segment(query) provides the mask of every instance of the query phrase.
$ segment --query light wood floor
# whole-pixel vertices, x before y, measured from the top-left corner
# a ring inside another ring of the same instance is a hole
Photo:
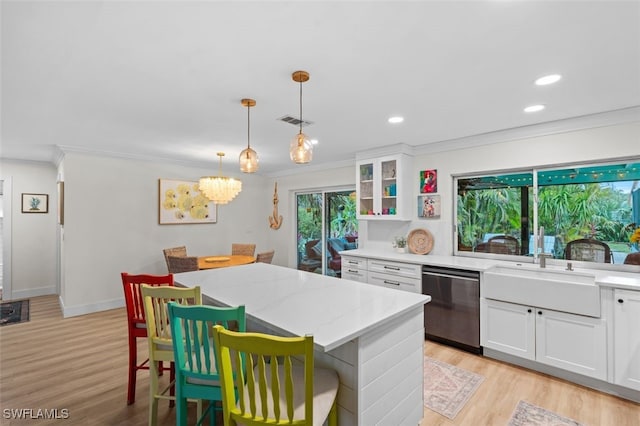
[[[26,323],[0,327],[0,424],[5,425],[143,425],[147,423],[148,395],[148,375],[146,371],[139,372],[136,404],[126,406],[127,366],[128,351],[127,346],[126,315],[124,308],[72,318],[62,319],[56,296],[45,296],[31,299],[31,320]],[[547,376],[427,341],[424,354],[482,375],[486,378],[469,402],[453,421],[425,408],[423,425],[506,425],[519,400],[525,400],[576,420],[586,425],[636,426],[640,424],[640,405]],[[50,409],[69,409],[69,420],[10,420],[4,418],[4,410],[13,408]],[[175,411],[162,400],[159,405],[159,422],[163,425],[175,425]],[[146,352],[146,343],[141,342],[138,349],[143,356]]]

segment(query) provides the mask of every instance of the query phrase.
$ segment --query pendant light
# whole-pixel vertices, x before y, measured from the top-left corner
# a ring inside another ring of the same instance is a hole
[[[298,164],[304,164],[309,163],[312,159],[312,145],[308,137],[303,133],[302,128],[303,119],[302,116],[302,83],[309,80],[309,73],[305,71],[295,71],[292,75],[292,79],[296,82],[300,83],[300,129],[298,134],[292,139],[290,146],[290,156],[291,160]]]
[[[250,144],[250,108],[256,105],[256,101],[252,99],[242,99],[241,102],[243,106],[247,107],[247,148],[243,150],[240,154],[239,158],[240,166],[240,170],[245,173],[255,173],[258,169],[258,158],[257,154],[255,150],[251,149]]]
[[[222,176],[222,158],[225,154],[222,152],[218,152],[219,160],[219,176],[205,176],[200,178],[199,183],[199,189],[207,198],[217,204],[226,204],[232,200],[242,189],[242,182],[236,179]]]

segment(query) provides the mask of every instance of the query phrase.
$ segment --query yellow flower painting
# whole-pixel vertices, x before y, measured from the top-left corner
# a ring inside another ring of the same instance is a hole
[[[159,179],[159,224],[183,224],[206,223],[215,223],[217,219],[217,211],[215,203],[211,202],[199,191],[199,187],[197,182],[163,179]]]

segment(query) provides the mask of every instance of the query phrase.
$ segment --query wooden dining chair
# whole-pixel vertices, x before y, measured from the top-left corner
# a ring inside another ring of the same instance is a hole
[[[181,426],[186,426],[187,420],[187,399],[208,400],[209,404],[207,408],[197,421],[197,425],[201,424],[208,413],[211,420],[215,419],[215,402],[222,400],[213,340],[212,335],[212,327],[217,324],[221,325],[226,328],[242,332],[246,331],[245,307],[182,306],[170,301],[168,305],[176,370],[176,425]]]
[[[154,275],[142,274],[132,275],[122,271],[121,275],[124,292],[127,316],[129,354],[128,388],[127,399],[127,404],[133,404],[135,401],[136,379],[138,370],[149,370],[148,358],[138,364],[137,355],[137,339],[142,338],[147,338],[147,331],[146,322],[141,291],[141,285],[144,284],[151,286],[174,286],[173,274],[165,275]],[[159,365],[159,374],[172,368]]]
[[[186,257],[187,255],[187,251],[186,246],[180,246],[176,247],[163,249],[163,252],[167,266],[169,272],[171,272],[168,258],[169,256],[182,257]]]
[[[167,258],[168,269],[170,273],[179,273],[184,272],[195,271],[199,269],[198,264],[198,258],[195,256],[187,256],[183,257],[169,256]]]
[[[321,425],[328,419],[329,426],[337,425],[337,409],[336,398],[339,385],[339,379],[336,370],[314,367],[314,345],[312,336],[296,337],[282,337],[259,333],[241,333],[227,330],[217,324],[212,328],[222,390],[223,419],[225,425],[245,424],[250,425]]]
[[[490,253],[503,254],[516,255],[520,254],[520,245],[518,240],[514,237],[506,235],[498,235],[490,238],[487,243],[487,247],[486,251]]]
[[[255,256],[255,252],[256,244],[248,244],[236,243],[232,243],[232,255],[236,255]]]
[[[604,263],[612,263],[612,259],[610,247],[606,243],[593,239],[585,238],[583,239],[578,239],[568,242],[565,248],[565,259],[570,260],[586,261]]]
[[[270,251],[261,252],[256,255],[256,263],[260,262],[265,263],[271,263],[275,252],[275,250],[268,250]]]
[[[157,411],[159,398],[174,401],[175,397],[170,393],[174,387],[174,381],[170,382],[168,386],[161,390],[159,388],[159,367],[161,362],[174,362],[174,357],[172,337],[169,321],[168,304],[174,302],[183,305],[202,305],[201,291],[199,286],[188,288],[148,286],[143,284],[141,288],[148,335],[150,384],[149,385],[149,426],[157,425]],[[198,402],[198,416],[201,412],[201,406]]]

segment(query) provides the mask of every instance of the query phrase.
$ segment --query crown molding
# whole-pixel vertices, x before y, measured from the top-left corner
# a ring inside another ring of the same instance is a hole
[[[636,122],[640,122],[640,106],[633,107],[565,119],[508,129],[465,137],[424,144],[414,147],[414,154],[418,155],[456,150],[517,140],[569,132]]]

